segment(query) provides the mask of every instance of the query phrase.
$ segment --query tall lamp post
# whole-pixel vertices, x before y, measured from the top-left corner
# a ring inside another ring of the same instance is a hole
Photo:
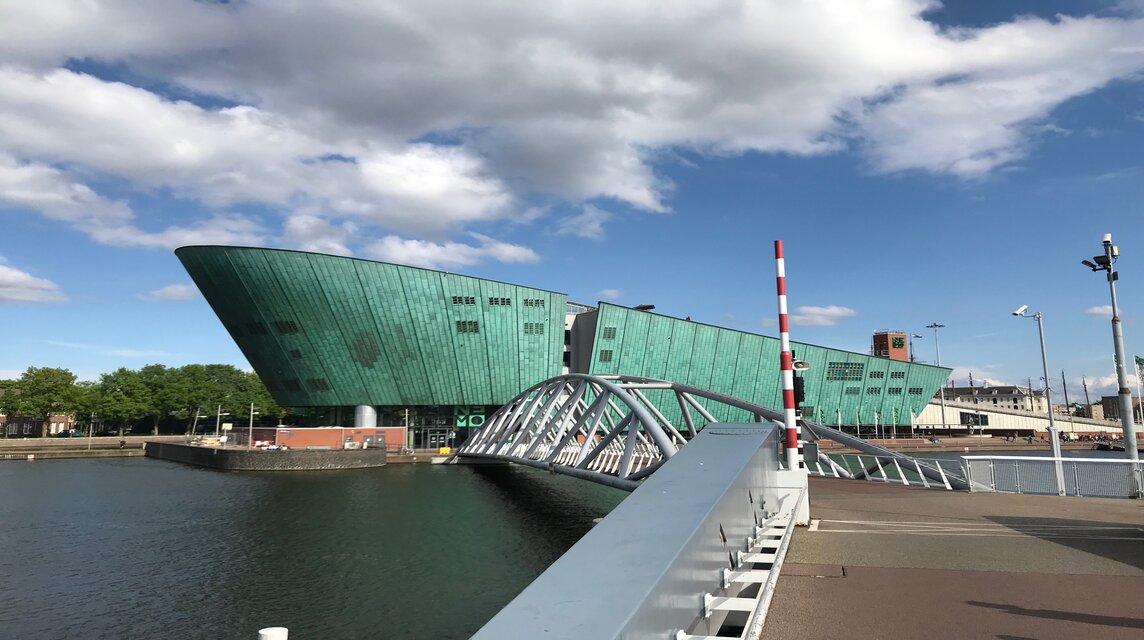
[[[1048,407],[1049,436],[1054,463],[1054,469],[1058,495],[1065,496],[1065,487],[1063,475],[1059,437],[1055,424],[1050,393],[1045,342],[1042,318],[1042,314],[1037,312],[1031,316],[1027,314],[1028,305],[1023,305],[1013,312],[1014,316],[1030,318],[1034,318],[1038,324],[1042,362],[1045,384],[1045,396]]]
[[[940,354],[940,349],[938,335],[938,329],[946,327],[942,324],[936,323],[927,324],[926,328],[934,329],[935,341],[936,365],[941,367]],[[945,381],[943,379],[939,392],[941,407],[942,427],[947,429],[946,412],[944,393]]]
[[[253,435],[253,424],[255,415],[260,414],[255,409],[253,401],[250,405],[250,411],[248,431],[248,449],[252,449]]]
[[[1108,233],[1103,236],[1102,243],[1104,250],[1103,255],[1094,256],[1092,261],[1085,260],[1081,263],[1095,271],[1105,271],[1110,290],[1112,313],[1112,327],[1116,370],[1118,383],[1118,393],[1120,416],[1124,439],[1124,447],[1128,458],[1135,461],[1139,459],[1136,438],[1131,395],[1127,380],[1121,323],[1118,313],[1115,282],[1119,277],[1113,266],[1119,254],[1119,248],[1112,244],[1112,234]]]
[[[219,404],[216,415],[216,428],[215,435],[219,436],[221,432],[221,416],[226,415],[230,416],[230,412],[221,412],[221,404]]]

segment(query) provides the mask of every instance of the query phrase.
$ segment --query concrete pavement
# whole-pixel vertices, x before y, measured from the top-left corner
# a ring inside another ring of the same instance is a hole
[[[1144,638],[1144,502],[1127,500],[951,492],[827,478],[811,478],[811,527],[795,531],[763,632],[767,639],[854,638],[982,638]]]

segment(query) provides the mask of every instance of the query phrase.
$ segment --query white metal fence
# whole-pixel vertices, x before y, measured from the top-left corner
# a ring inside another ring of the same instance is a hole
[[[1144,462],[1120,459],[1066,458],[1006,456],[965,456],[953,459],[915,458],[904,459],[864,454],[846,454],[830,453],[827,460],[806,460],[805,464],[811,475],[835,477],[951,490],[949,477],[966,479],[973,491],[1058,495],[1055,462],[1060,461],[1065,496],[1078,496],[1125,498],[1144,497]],[[922,472],[927,466],[938,471],[938,477],[928,476]]]
[[[963,456],[967,475],[971,482],[971,490],[1054,495],[1058,494],[1054,465],[1060,461],[1065,495],[1076,496],[1125,498],[1141,497],[1141,488],[1144,484],[1144,462],[1111,459],[994,456]]]
[[[833,453],[828,455],[829,461],[806,459],[805,465],[811,475],[850,478],[861,480],[945,489],[952,489],[948,478],[964,478],[966,473],[960,459],[897,458],[864,454],[845,454]],[[936,470],[938,477],[927,477],[923,469],[927,466]]]

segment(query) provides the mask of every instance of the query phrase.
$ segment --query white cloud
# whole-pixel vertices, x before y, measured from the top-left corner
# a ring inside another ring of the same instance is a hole
[[[996,365],[960,365],[952,367],[952,371],[948,379],[954,386],[969,386],[969,378],[973,378],[973,386],[977,387],[990,386],[1007,386],[1012,384],[998,377],[994,370]]]
[[[0,302],[62,302],[67,300],[66,296],[61,292],[56,284],[47,279],[36,277],[28,273],[7,265],[0,262]]]
[[[9,156],[0,174],[0,200],[76,226],[101,241],[112,242],[117,234],[95,234],[96,221],[116,220],[126,245],[159,247],[208,229],[135,218],[119,196],[100,191],[108,181],[139,191],[165,190],[203,205],[214,215],[255,203],[286,218],[302,215],[323,218],[331,226],[315,246],[349,253],[337,229],[350,222],[364,241],[397,233],[442,240],[478,221],[531,218],[525,202],[537,194],[568,203],[610,197],[646,211],[667,211],[672,183],[655,168],[662,157],[681,150],[714,156],[753,152],[816,155],[854,148],[881,172],[919,170],[974,179],[1021,160],[1055,127],[1051,114],[1063,102],[1144,72],[1144,22],[1135,10],[1099,17],[1022,18],[981,28],[939,28],[924,17],[939,6],[931,0],[885,0],[873,3],[767,0],[702,3],[654,0],[584,0],[554,6],[495,0],[480,3],[383,1],[367,3],[185,2],[169,7],[121,0],[60,2],[13,4],[0,28],[0,146]],[[565,231],[600,238],[600,212]],[[76,59],[123,81],[113,82],[61,67]],[[261,236],[252,229],[233,229],[212,240]],[[153,93],[152,86],[187,98],[176,100]]]
[[[795,326],[836,326],[841,318],[858,316],[858,312],[846,307],[834,305],[824,307],[814,306],[799,306],[789,316],[790,322]]]
[[[604,300],[617,300],[623,296],[622,291],[614,288],[607,288],[597,292],[597,296]]]
[[[194,299],[200,296],[199,291],[195,285],[191,284],[173,284],[136,296],[141,299],[155,301],[181,301]]]
[[[530,263],[538,261],[538,256],[529,248],[502,242],[477,234],[469,234],[480,243],[476,246],[454,242],[437,243],[413,239],[405,239],[395,236],[388,236],[365,248],[365,254],[374,259],[389,262],[435,269],[474,265],[489,258],[504,263]]]
[[[335,226],[325,219],[314,215],[298,214],[287,219],[283,234],[283,238],[301,250],[322,253],[346,256],[353,255],[348,246],[348,242],[356,230],[353,224],[345,223]]]
[[[111,357],[136,358],[142,359],[149,358],[169,357],[177,354],[161,350],[152,350],[118,347],[53,340],[42,340],[44,344],[76,350],[80,350]]]
[[[589,204],[583,206],[580,213],[557,220],[556,233],[560,235],[572,235],[595,240],[602,240],[604,236],[603,224],[614,217],[611,213]]]
[[[1111,319],[1112,315],[1112,309],[1111,305],[1097,305],[1089,308],[1085,310],[1085,313],[1091,315]]]

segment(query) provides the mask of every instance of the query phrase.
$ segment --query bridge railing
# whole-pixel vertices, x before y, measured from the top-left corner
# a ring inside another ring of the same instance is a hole
[[[832,453],[820,455],[817,460],[806,459],[806,468],[811,475],[843,478],[952,490],[957,488],[950,479],[960,480],[965,477],[966,471],[961,459],[908,458],[863,454]],[[936,469],[937,474],[925,472]]]
[[[1058,494],[1055,476],[1055,462],[1060,462],[1065,485],[1064,494],[1070,496],[1125,498],[1141,497],[1141,488],[1144,484],[1144,462],[1125,459],[1029,457],[1007,456],[963,456],[973,491],[986,491],[1054,495]]]

